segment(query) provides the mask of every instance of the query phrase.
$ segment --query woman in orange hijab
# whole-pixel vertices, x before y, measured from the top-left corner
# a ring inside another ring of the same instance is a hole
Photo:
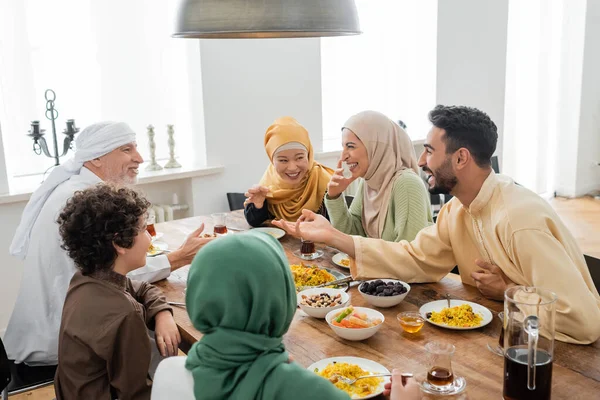
[[[282,219],[293,222],[300,217],[303,209],[308,209],[326,216],[326,209],[323,204],[323,199],[333,172],[333,170],[314,161],[314,153],[307,130],[292,117],[283,117],[276,120],[266,131],[264,142],[266,152],[270,160],[270,164],[259,183],[248,190],[245,194],[247,198],[245,205],[245,216],[249,224],[253,226],[260,226],[266,221],[272,219]]]

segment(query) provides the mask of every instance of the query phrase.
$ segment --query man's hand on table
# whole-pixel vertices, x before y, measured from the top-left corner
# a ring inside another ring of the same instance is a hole
[[[176,250],[168,254],[167,257],[170,263],[172,272],[173,271],[191,263],[198,250],[204,245],[214,239],[213,237],[205,238],[201,236],[204,230],[204,224],[202,223],[199,228],[187,236],[183,244]]]
[[[295,223],[282,220],[272,221],[272,224],[283,229],[289,234],[296,237],[317,242],[324,243],[341,251],[347,254],[351,257],[355,256],[354,243],[351,237],[335,229],[325,217],[305,209],[302,211],[302,215]]]
[[[178,347],[181,341],[181,337],[171,312],[167,309],[156,314],[155,318],[155,338],[158,350],[163,357],[174,356],[178,354]]]
[[[471,277],[475,280],[477,288],[487,298],[502,301],[504,300],[504,292],[509,288],[516,285],[503,272],[498,266],[481,260],[475,260],[475,262],[481,270],[471,273]]]

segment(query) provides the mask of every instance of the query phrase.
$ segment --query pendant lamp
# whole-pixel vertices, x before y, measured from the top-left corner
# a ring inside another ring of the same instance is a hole
[[[357,12],[354,0],[183,0],[180,5],[176,25],[176,31],[172,36],[178,38],[283,38],[320,37],[354,35],[361,34]]]

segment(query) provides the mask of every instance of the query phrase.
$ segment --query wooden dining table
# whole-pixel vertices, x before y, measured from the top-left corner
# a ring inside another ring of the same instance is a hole
[[[390,370],[397,368],[407,372],[413,372],[417,378],[425,376],[427,365],[425,344],[431,341],[443,341],[452,343],[456,348],[452,361],[452,367],[455,375],[465,377],[468,386],[462,394],[448,398],[473,399],[502,399],[504,358],[489,351],[486,345],[497,343],[502,325],[497,315],[503,308],[503,303],[484,298],[475,287],[462,284],[458,275],[450,274],[439,282],[431,283],[410,284],[410,292],[399,305],[389,308],[377,308],[386,317],[383,325],[375,335],[363,341],[347,341],[337,336],[329,327],[324,319],[315,319],[298,310],[284,339],[285,346],[296,362],[305,367],[324,358],[343,356],[361,357],[378,362]],[[586,346],[568,344],[556,341],[553,364],[552,395],[553,399],[600,399],[600,340]],[[479,329],[463,331],[450,330],[427,323],[420,332],[412,335],[403,331],[395,317],[402,311],[418,311],[421,306],[431,301],[444,299],[447,293],[453,299],[466,300],[480,304],[491,310],[494,316],[491,323]],[[201,223],[205,223],[205,232],[212,232],[212,222],[210,217],[194,217],[156,224],[156,230],[163,233],[161,240],[167,243],[170,249],[176,249],[190,232],[195,230]],[[339,267],[332,262],[332,256],[337,253],[337,249],[317,244],[317,248],[324,251],[324,257],[311,261],[304,261],[292,254],[300,248],[300,240],[287,235],[280,239],[291,265],[303,263],[337,270],[347,275],[350,271]],[[184,302],[188,265],[172,273],[168,279],[156,283],[164,292],[169,301]],[[185,352],[203,336],[192,325],[184,307],[175,306],[174,317],[182,337],[181,349]],[[241,210],[227,214],[227,224],[230,234],[249,229]],[[376,308],[368,304],[359,292],[356,285],[351,285],[349,292],[352,305]]]

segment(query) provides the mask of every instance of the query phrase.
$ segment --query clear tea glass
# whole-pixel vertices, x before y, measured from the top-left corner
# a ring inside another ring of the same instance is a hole
[[[301,239],[300,249],[296,250],[293,254],[300,258],[304,260],[313,260],[322,257],[325,253],[321,250],[316,249],[314,241],[307,240]]]
[[[429,384],[441,390],[445,390],[450,389],[454,380],[454,376],[451,363],[455,350],[455,346],[449,343],[434,341],[426,344],[425,348],[427,352],[428,370],[426,379]]]
[[[227,229],[226,224],[227,214],[225,213],[215,213],[210,215],[213,221],[213,230],[215,234],[225,234],[227,233]]]
[[[146,229],[148,232],[153,238],[156,237],[156,231],[154,226],[155,220],[155,215],[151,214],[150,216],[149,214],[146,223]]]
[[[504,356],[504,313],[500,311],[497,315],[501,322],[500,334],[498,341],[493,340],[487,343],[487,348],[495,354],[500,356]]]

